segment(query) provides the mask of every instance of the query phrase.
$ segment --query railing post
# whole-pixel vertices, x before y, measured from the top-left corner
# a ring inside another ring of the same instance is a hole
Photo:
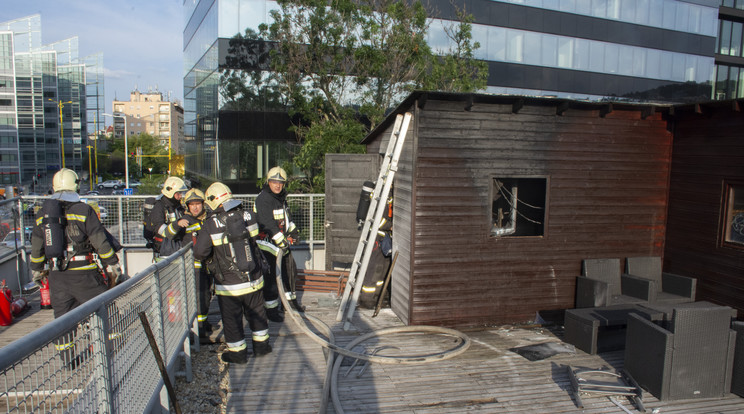
[[[313,269],[315,268],[314,257],[314,246],[315,242],[314,233],[314,223],[315,219],[314,210],[314,195],[310,195],[310,208],[309,231],[308,235],[310,246],[310,262]]]
[[[155,336],[158,343],[158,348],[162,355],[164,361],[168,361],[167,357],[167,353],[165,337],[165,329],[163,300],[161,279],[160,277],[161,269],[157,267],[154,273],[152,288],[156,291],[154,292],[155,300],[155,308],[157,311],[157,319],[156,324],[158,331],[157,333],[153,332],[154,337]],[[162,412],[168,412],[170,407],[170,403],[165,386],[162,386],[160,392],[160,400]]]
[[[107,332],[111,332],[110,317],[106,303],[103,303],[96,312],[91,315],[91,326],[89,331],[91,334],[90,342],[92,347],[93,361],[96,373],[93,377],[98,379],[95,389],[101,402],[100,406],[106,407],[108,413],[114,413],[114,398],[113,394],[114,386],[112,382],[112,339],[107,337]]]
[[[189,300],[188,289],[187,271],[188,267],[187,265],[186,254],[180,256],[181,265],[182,295],[183,299],[182,312],[183,324],[186,332],[190,332],[189,319],[193,310],[193,303]],[[186,380],[187,382],[191,382],[193,378],[191,359],[191,351],[189,335],[187,334],[183,344],[184,364]],[[198,334],[194,335],[195,350],[198,352],[199,343]],[[193,273],[193,264],[191,267]]]

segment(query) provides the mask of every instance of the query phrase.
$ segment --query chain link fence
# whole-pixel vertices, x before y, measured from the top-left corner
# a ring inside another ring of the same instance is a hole
[[[158,407],[169,410],[163,380],[149,340],[140,319],[140,313],[145,315],[152,330],[155,343],[170,376],[175,375],[183,362],[184,370],[179,372],[191,381],[189,332],[196,332],[197,301],[191,248],[190,244],[178,252],[149,267],[127,281],[79,306],[68,313],[5,347],[0,354],[0,412],[17,413],[48,412],[97,413],[135,413],[150,412]]]

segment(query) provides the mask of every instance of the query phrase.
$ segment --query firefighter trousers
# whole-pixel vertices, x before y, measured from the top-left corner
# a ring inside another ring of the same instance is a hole
[[[218,302],[221,314],[225,340],[228,350],[232,352],[237,352],[246,348],[243,319],[244,315],[252,332],[252,341],[260,342],[268,340],[268,321],[264,305],[264,301],[261,290],[254,292],[238,296],[217,295]]]
[[[382,287],[391,263],[390,258],[383,255],[379,242],[376,242],[371,254],[368,264],[358,302],[360,307],[370,309],[374,309],[382,292]]]
[[[276,256],[265,250],[261,250],[270,267],[270,275],[264,278],[264,298],[267,304],[276,303],[279,297],[279,290],[276,281]],[[288,299],[295,299],[295,295],[297,272],[296,264],[290,251],[287,251],[282,258],[282,280],[285,291],[289,295]]]
[[[212,277],[205,268],[197,268],[196,272],[198,287],[198,313],[197,318],[200,327],[206,322],[212,297]]]
[[[100,272],[96,269],[84,270],[51,271],[48,277],[51,303],[54,311],[54,317],[58,318],[87,301],[107,290],[107,286]],[[89,341],[88,337],[79,337],[76,328],[72,331],[55,340],[55,347],[59,353],[65,367],[73,369],[87,357]]]

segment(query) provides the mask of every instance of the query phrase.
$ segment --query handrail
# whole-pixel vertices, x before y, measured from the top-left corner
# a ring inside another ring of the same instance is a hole
[[[149,322],[158,336],[158,345],[171,375],[175,374],[179,357],[185,358],[187,380],[190,380],[189,332],[196,334],[197,294],[191,247],[190,243],[177,252],[148,267],[123,283],[97,296],[51,322],[4,347],[0,353],[0,402],[4,402],[9,412],[16,410],[23,412],[75,411],[113,413],[128,411],[149,412],[158,401],[167,403],[167,399],[156,397],[164,392],[162,379],[138,318],[138,312],[145,311],[149,316]],[[56,349],[55,344],[69,342],[71,337],[74,344],[68,353]],[[69,364],[71,355],[75,355],[76,365]]]

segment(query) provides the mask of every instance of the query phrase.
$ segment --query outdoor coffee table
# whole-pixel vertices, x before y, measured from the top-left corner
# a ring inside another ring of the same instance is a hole
[[[640,304],[626,304],[602,307],[570,309],[565,311],[564,326],[564,340],[589,354],[595,354],[599,351],[607,351],[623,349],[625,345],[625,332],[628,318],[630,313],[635,313],[643,317],[654,321],[663,319],[664,315],[663,311],[647,307]]]

